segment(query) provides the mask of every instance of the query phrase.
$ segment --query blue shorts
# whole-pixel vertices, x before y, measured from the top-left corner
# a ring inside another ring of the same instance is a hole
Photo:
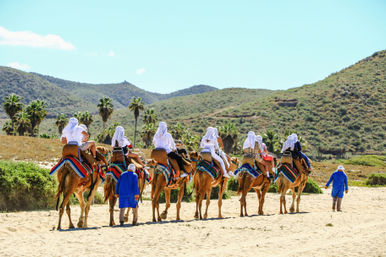
[[[138,203],[139,202],[134,199],[130,199],[127,197],[121,198],[120,196],[119,201],[119,208],[136,208]]]
[[[342,189],[338,189],[334,190],[333,188],[331,195],[333,197],[343,198],[344,192],[344,190]]]

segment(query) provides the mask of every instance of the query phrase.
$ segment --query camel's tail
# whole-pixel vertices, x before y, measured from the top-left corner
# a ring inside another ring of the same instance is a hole
[[[106,202],[114,193],[113,180],[112,176],[107,176],[105,181],[104,188],[104,202]]]
[[[240,194],[243,190],[245,185],[246,177],[246,172],[244,172],[240,175],[242,176],[239,176],[239,180],[237,192],[237,195],[241,195]]]
[[[60,196],[64,191],[66,180],[66,178],[68,174],[68,172],[65,165],[60,171],[60,172],[64,172],[63,173],[61,177],[61,181],[60,179],[59,183],[56,196],[57,200],[56,206],[56,210],[58,210],[60,198]]]

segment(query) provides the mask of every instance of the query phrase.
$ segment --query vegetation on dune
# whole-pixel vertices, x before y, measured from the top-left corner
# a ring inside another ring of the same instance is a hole
[[[356,156],[346,160],[339,160],[339,162],[341,162],[345,164],[359,165],[366,166],[372,166],[377,167],[375,166],[382,167],[386,167],[386,156],[366,155],[364,156]]]
[[[29,210],[47,208],[53,208],[55,203],[56,186],[56,182],[55,178],[49,176],[49,171],[39,167],[35,164],[31,163],[20,162],[2,161],[0,159],[0,211]]]
[[[386,184],[386,173],[379,173],[377,174],[371,174],[366,181],[366,185],[376,186],[377,185],[385,186]]]

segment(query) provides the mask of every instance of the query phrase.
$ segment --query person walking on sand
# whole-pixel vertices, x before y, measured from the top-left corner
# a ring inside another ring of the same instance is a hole
[[[341,205],[343,196],[345,191],[346,195],[348,192],[348,181],[347,176],[344,172],[344,168],[341,164],[337,169],[331,176],[329,180],[325,186],[326,190],[328,188],[331,182],[333,182],[332,191],[331,195],[333,199],[332,208],[334,212],[336,207],[337,211],[341,211]]]
[[[128,165],[128,171],[122,173],[116,185],[116,197],[119,197],[119,203],[120,213],[119,217],[120,221],[120,225],[123,226],[124,222],[124,216],[126,208],[133,208],[133,220],[132,225],[136,225],[138,217],[138,210],[137,206],[138,206],[139,193],[138,180],[138,176],[133,172],[136,170],[136,166],[133,164]]]

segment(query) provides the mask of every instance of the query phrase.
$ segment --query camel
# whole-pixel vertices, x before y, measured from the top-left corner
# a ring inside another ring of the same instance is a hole
[[[261,171],[263,171],[261,175],[260,175],[255,178],[247,172],[243,172],[239,174],[238,183],[238,187],[237,194],[240,195],[241,193],[240,204],[240,217],[248,216],[247,212],[246,201],[246,197],[248,192],[253,188],[257,194],[258,199],[259,203],[258,212],[259,216],[264,214],[263,209],[264,202],[265,200],[265,196],[269,188],[271,181],[275,174],[272,171],[272,163],[267,161],[263,161],[264,165],[257,160],[256,163]],[[269,178],[267,177],[265,167],[268,169],[270,176]]]
[[[294,212],[295,208],[294,209],[295,195],[295,188],[298,187],[297,199],[296,212],[299,213],[300,196],[307,182],[308,178],[309,171],[305,162],[303,159],[294,159],[293,162],[296,168],[299,172],[299,177],[298,175],[292,184],[281,172],[279,175],[276,182],[278,186],[278,192],[280,195],[280,214],[283,214],[282,206],[284,209],[284,214],[287,214],[285,195],[289,188],[292,192],[292,203],[290,208],[290,212]]]
[[[182,177],[178,177],[176,181],[168,184],[164,174],[160,168],[159,163],[163,165],[167,165],[166,160],[166,151],[156,149],[151,152],[152,160],[150,160],[149,164],[153,174],[151,183],[152,185],[151,191],[153,222],[160,221],[167,218],[168,209],[170,208],[170,198],[171,190],[179,189],[178,197],[176,205],[177,213],[176,220],[181,220],[180,215],[181,202],[187,185],[189,182],[189,176]],[[166,207],[160,216],[159,209],[159,197],[162,191],[164,189],[165,195]],[[191,173],[195,168],[196,163],[194,162],[190,163],[186,162],[185,168],[186,172]],[[169,159],[170,162],[175,169],[179,169],[177,163],[173,160]],[[156,217],[156,210],[157,212],[157,220]]]
[[[87,228],[87,221],[88,215],[92,201],[102,180],[97,172],[92,173],[83,178],[81,178],[71,166],[66,162],[61,169],[57,171],[58,184],[58,188],[56,196],[57,198],[57,202],[56,209],[58,210],[60,195],[63,194],[63,199],[60,205],[59,210],[59,219],[57,229],[60,230],[61,228],[61,224],[62,216],[64,212],[64,207],[66,207],[66,212],[68,216],[69,220],[69,228],[74,228],[74,226],[71,219],[70,198],[73,193],[78,198],[81,210],[81,213],[78,221],[77,226],[81,228]],[[108,163],[104,156],[108,154],[108,150],[106,148],[98,146],[97,149],[97,155],[98,163],[103,165],[101,169],[105,169]],[[83,194],[85,191],[89,191],[86,204],[85,202]]]
[[[196,166],[196,171],[194,177],[194,183],[196,207],[194,218],[198,219],[203,219],[202,212],[202,202],[206,194],[206,209],[204,215],[204,219],[207,219],[208,215],[208,209],[210,202],[210,198],[212,187],[219,186],[218,199],[218,218],[222,218],[221,208],[222,206],[222,198],[226,188],[228,178],[223,177],[223,174],[221,170],[215,179],[206,172],[197,170],[198,163]],[[227,154],[228,161],[230,165],[227,171],[235,171],[238,167],[239,160],[234,157],[230,158]],[[200,158],[197,152],[190,153],[190,158],[195,160],[202,159],[202,155]],[[220,164],[215,161],[217,167],[220,167]]]

